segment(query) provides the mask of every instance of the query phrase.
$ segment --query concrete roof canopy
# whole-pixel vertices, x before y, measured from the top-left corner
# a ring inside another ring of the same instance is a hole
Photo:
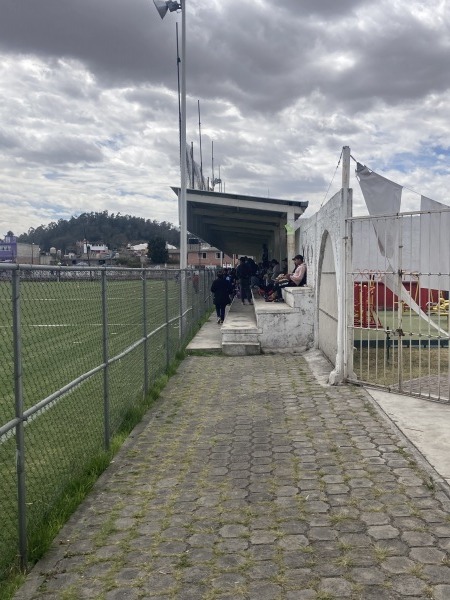
[[[263,244],[267,245],[272,256],[281,253],[286,256],[286,233],[285,226],[288,221],[288,215],[295,219],[302,215],[308,206],[308,202],[258,197],[199,190],[187,189],[187,230],[191,233],[231,256],[235,254],[254,256],[260,257]],[[179,188],[172,187],[173,191],[178,195]]]

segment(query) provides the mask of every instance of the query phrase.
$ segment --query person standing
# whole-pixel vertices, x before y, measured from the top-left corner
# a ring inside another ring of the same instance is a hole
[[[253,304],[252,299],[250,285],[251,271],[246,259],[246,257],[240,257],[240,263],[236,270],[236,274],[239,281],[242,304],[245,304],[245,300],[246,298],[249,304]]]
[[[223,324],[225,317],[225,310],[227,305],[230,304],[230,295],[232,292],[232,286],[225,278],[223,272],[217,272],[217,278],[212,282],[211,291],[213,294],[213,301],[216,308],[217,320],[217,324]]]

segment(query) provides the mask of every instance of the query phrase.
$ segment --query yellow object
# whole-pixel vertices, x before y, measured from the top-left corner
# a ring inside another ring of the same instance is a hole
[[[440,298],[438,302],[436,303],[429,303],[428,306],[428,310],[431,314],[432,313],[443,315],[448,315],[449,313],[449,300],[445,300],[444,298]]]

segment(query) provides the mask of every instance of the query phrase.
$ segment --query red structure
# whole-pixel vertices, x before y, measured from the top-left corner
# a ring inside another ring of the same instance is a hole
[[[372,291],[374,305],[376,310],[393,310],[397,308],[398,300],[398,296],[382,283],[374,281],[370,283]],[[425,288],[421,288],[417,282],[404,282],[403,285],[405,289],[424,312],[427,312],[429,303],[436,303],[439,299],[439,290]],[[368,285],[365,283],[359,282],[354,285]]]
[[[374,295],[376,283],[372,282],[362,283],[364,282],[356,282],[354,285],[354,326],[357,327],[378,329],[383,327],[374,307]]]

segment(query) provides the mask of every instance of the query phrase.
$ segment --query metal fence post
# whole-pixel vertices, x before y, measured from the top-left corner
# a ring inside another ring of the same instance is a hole
[[[202,287],[203,307],[203,313],[207,312],[205,311],[207,299],[206,294],[206,271],[204,271],[202,275]]]
[[[182,348],[184,336],[184,314],[183,314],[185,306],[185,301],[186,281],[185,279],[186,275],[185,271],[180,270],[180,274],[179,281],[180,285],[179,290],[180,290],[179,299],[179,316],[180,314],[179,323],[179,345],[178,349]]]
[[[148,364],[148,342],[147,335],[148,331],[147,324],[147,288],[146,271],[144,268],[142,271],[143,293],[143,328],[144,346],[143,350],[144,358],[144,397],[146,397],[148,393],[149,387]]]
[[[108,322],[107,299],[107,292],[106,269],[102,271],[101,283],[102,299],[102,315],[103,361],[103,392],[104,414],[104,445],[106,450],[109,450],[110,446],[110,414],[109,391],[109,361],[108,338]]]
[[[18,527],[20,560],[21,568],[25,570],[28,562],[27,549],[26,504],[25,465],[25,443],[23,413],[23,383],[22,360],[20,295],[20,269],[15,269],[12,274],[12,300],[13,322],[14,367],[15,412],[15,416],[18,420],[15,430],[16,438],[16,466],[18,498]]]
[[[402,292],[403,282],[403,245],[402,228],[400,225],[399,230],[398,257],[397,288],[397,325],[398,347],[398,388],[401,393],[403,390],[403,326],[402,322],[403,318]]]
[[[169,306],[168,283],[168,272],[166,268],[165,273],[165,310],[166,332],[166,369],[168,369],[170,362],[170,337],[169,333],[170,331],[169,326],[170,328],[169,321]]]

